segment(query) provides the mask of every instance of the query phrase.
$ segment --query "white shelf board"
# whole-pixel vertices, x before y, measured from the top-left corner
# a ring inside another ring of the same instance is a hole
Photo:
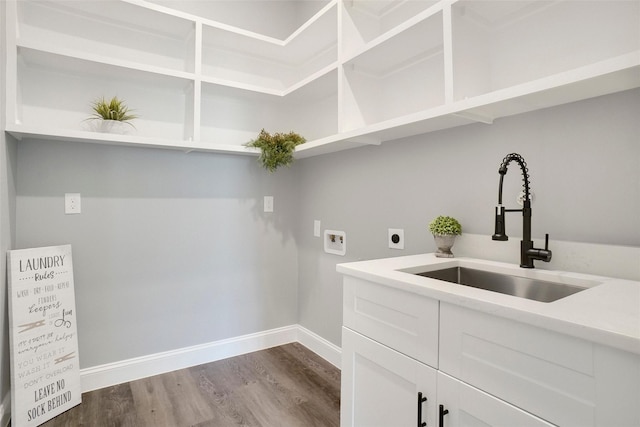
[[[248,91],[263,94],[276,96],[280,97],[284,95],[284,90],[271,88],[259,85],[251,84],[225,79],[214,77],[207,76],[203,76],[201,80],[202,83],[215,85],[219,86],[223,86],[232,89],[236,89],[240,91]]]
[[[128,0],[110,2],[53,0],[35,2],[19,1],[20,8],[36,7],[44,11],[48,10],[51,12],[42,14],[50,18],[54,15],[64,14],[75,17],[83,22],[92,23],[96,26],[108,28],[124,28],[144,34],[152,34],[162,38],[171,39],[186,39],[192,30],[193,21],[187,18],[181,17],[174,13],[163,13],[152,7],[148,7],[144,2],[126,1]]]
[[[324,50],[330,45],[337,43],[337,10],[336,1],[334,0],[325,7],[285,40],[281,40],[240,29],[219,23],[203,20],[203,39],[204,47],[216,47],[224,49],[231,49],[238,54],[254,57],[261,57],[275,62],[279,62],[291,65],[297,65],[307,61],[318,52]]]
[[[355,135],[353,139],[349,139],[344,133],[341,133],[323,138],[307,142],[296,147],[294,155],[295,159],[300,159],[320,155],[327,154],[353,148],[362,147],[363,145]]]
[[[25,43],[36,42],[44,46],[45,50],[54,49],[59,46],[65,46],[87,54],[99,53],[103,56],[121,60],[166,67],[179,71],[192,71],[194,43],[194,22],[120,1],[102,2],[55,0],[46,1],[17,1],[17,15],[18,19],[16,35]]]
[[[153,81],[171,88],[179,88],[183,89],[195,78],[192,73],[176,71],[150,66],[138,67],[126,61],[121,61],[105,58],[98,55],[89,55],[77,56],[65,49],[42,50],[29,44],[28,46],[18,45],[18,57],[26,66],[48,70],[54,70],[61,73],[75,74],[84,73],[88,75],[104,78],[139,81],[143,83]]]
[[[39,65],[53,68],[60,67],[60,59],[66,58],[70,61],[84,61],[91,63],[109,65],[121,68],[123,70],[132,70],[170,77],[174,77],[187,80],[191,80],[195,79],[195,74],[193,73],[128,61],[93,53],[87,53],[58,46],[51,46],[46,43],[38,42],[17,40],[17,46],[22,56],[27,55],[27,60],[35,63],[34,55],[40,55],[43,59],[39,60]],[[44,57],[54,58],[46,62]],[[78,65],[73,65],[71,69],[78,69]]]
[[[259,155],[259,150],[242,145],[220,144],[208,144],[204,142],[198,142],[127,135],[83,131],[56,129],[43,129],[31,126],[13,125],[7,125],[6,131],[19,140],[46,140],[76,142],[139,147],[172,149],[187,152],[213,152],[246,155]]]
[[[298,94],[304,94],[308,97],[306,101],[325,97],[329,94],[337,92],[338,63],[336,62],[331,64],[319,71],[286,89],[280,94],[283,96],[291,99],[301,96]]]
[[[442,4],[437,4],[430,7],[412,18],[375,38],[362,46],[354,52],[350,52],[347,58],[344,58],[344,62],[351,62],[371,51],[379,50],[381,45],[390,44],[387,42],[396,43],[393,47],[388,49],[392,54],[404,45],[409,49],[415,49],[415,45],[419,46],[425,43],[430,43],[430,40],[440,40],[433,47],[442,43],[442,18],[440,18],[440,33],[438,37],[434,37],[432,33],[429,37],[422,37],[418,39],[412,38],[416,33],[425,32],[429,31],[428,27],[433,24],[426,23],[436,14],[442,11]],[[420,48],[426,51],[427,48]],[[382,62],[389,62],[387,60]]]
[[[331,13],[332,9],[337,5],[338,0],[330,0],[317,12],[284,39],[263,34],[247,29],[221,22],[210,17],[196,14],[181,10],[183,8],[157,4],[153,1],[141,0],[121,0],[121,1],[166,14],[202,24],[207,27],[211,27],[246,37],[255,39],[256,41],[270,43],[276,45],[284,46],[295,39],[309,27],[315,24],[315,22],[323,18],[326,14]],[[178,3],[183,0],[175,0]]]
[[[314,86],[317,81],[322,79],[327,75],[333,72],[337,72],[338,66],[338,62],[334,62],[319,70],[311,75],[306,77],[290,86],[283,89],[275,89],[267,87],[234,81],[206,76],[202,76],[201,80],[203,83],[223,86],[241,91],[247,91],[280,97],[286,97],[295,92],[310,86]]]
[[[504,117],[582,100],[640,87],[640,51],[631,53],[583,67],[497,91],[456,102],[455,104],[459,110],[490,118]]]
[[[297,147],[295,157],[302,158],[325,154],[368,145],[378,145],[384,142],[402,138],[473,123],[479,121],[457,111],[454,106],[440,106],[423,111],[385,121],[368,126],[306,143]]]

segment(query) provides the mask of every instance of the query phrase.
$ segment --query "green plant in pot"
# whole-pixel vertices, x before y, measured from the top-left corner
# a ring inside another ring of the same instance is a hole
[[[92,106],[93,114],[86,120],[100,120],[99,131],[103,132],[124,133],[124,124],[128,125],[134,128],[135,127],[130,121],[139,117],[134,114],[125,103],[124,101],[115,96],[109,100],[102,97],[92,102]]]
[[[306,142],[305,138],[294,132],[284,133],[277,133],[271,134],[262,129],[257,138],[244,145],[248,147],[260,148],[261,154],[258,160],[264,168],[271,172],[275,171],[278,167],[290,165],[294,159],[293,154],[295,150],[296,146]]]
[[[455,255],[450,251],[454,244],[456,236],[462,234],[462,228],[460,223],[455,218],[447,216],[437,216],[429,225],[429,230],[434,237],[435,242],[438,249],[435,254],[436,257],[452,258]]]

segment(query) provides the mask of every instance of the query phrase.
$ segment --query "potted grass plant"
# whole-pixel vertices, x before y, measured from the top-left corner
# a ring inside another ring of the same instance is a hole
[[[97,99],[91,103],[93,114],[86,120],[97,120],[99,123],[96,129],[101,132],[116,133],[126,133],[126,125],[135,128],[135,127],[130,121],[138,117],[129,108],[124,101],[115,96],[108,100],[103,97]]]
[[[434,237],[437,248],[435,255],[437,257],[453,258],[454,254],[450,251],[454,244],[456,236],[462,234],[462,228],[460,223],[455,218],[441,215],[435,218],[429,225],[429,230]]]
[[[262,129],[257,138],[244,145],[248,147],[259,148],[261,153],[258,159],[262,166],[270,172],[273,172],[281,166],[289,166],[294,160],[293,153],[297,145],[306,142],[305,138],[294,132],[284,133],[276,133],[272,134]]]

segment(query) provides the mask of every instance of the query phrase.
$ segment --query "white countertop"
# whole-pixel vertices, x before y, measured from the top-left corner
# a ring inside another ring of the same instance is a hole
[[[634,353],[640,355],[640,282],[606,277],[567,272],[536,269],[522,269],[518,265],[470,258],[438,258],[433,253],[338,264],[337,272],[388,286],[402,289],[445,302],[484,312],[573,336]],[[586,286],[588,289],[549,303],[527,299],[450,283],[397,270],[425,267],[423,271],[453,266],[462,266],[538,279]]]

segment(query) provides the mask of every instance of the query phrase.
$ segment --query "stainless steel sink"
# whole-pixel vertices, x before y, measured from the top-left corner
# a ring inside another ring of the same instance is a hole
[[[578,286],[497,273],[463,267],[452,267],[438,270],[416,273],[418,275],[462,285],[543,302],[552,302],[588,288]]]

